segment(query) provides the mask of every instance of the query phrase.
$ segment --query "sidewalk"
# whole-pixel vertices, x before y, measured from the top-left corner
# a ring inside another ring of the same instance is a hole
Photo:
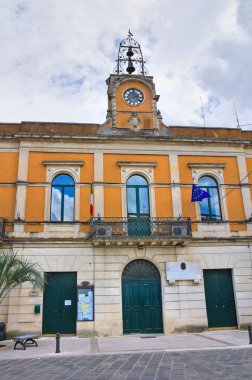
[[[36,358],[61,356],[67,356],[97,354],[103,354],[141,352],[161,351],[172,352],[177,351],[206,350],[228,348],[232,349],[243,348],[252,348],[252,345],[249,345],[248,331],[233,330],[223,331],[212,331],[200,333],[196,333],[160,335],[130,335],[119,337],[99,337],[89,338],[67,337],[61,337],[60,342],[60,354],[55,354],[56,342],[54,337],[45,337],[37,339],[38,347],[29,347],[25,350],[13,350],[14,342],[11,340],[0,342],[0,359],[13,359]]]

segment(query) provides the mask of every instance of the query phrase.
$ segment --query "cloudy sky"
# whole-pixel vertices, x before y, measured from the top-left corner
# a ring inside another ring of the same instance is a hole
[[[158,105],[166,125],[190,125],[203,126],[201,99],[203,105],[206,127],[237,127],[234,103],[243,129],[252,129],[252,0],[76,0],[0,0],[0,122],[43,121],[93,123],[104,123],[107,107],[107,100],[105,80],[113,71],[120,41],[126,37],[129,27],[141,46],[147,68],[154,79],[160,99]]]

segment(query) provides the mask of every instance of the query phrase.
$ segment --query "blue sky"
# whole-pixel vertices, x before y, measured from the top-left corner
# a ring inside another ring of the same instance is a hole
[[[166,125],[193,125],[202,126],[201,98],[205,115],[206,127],[233,127],[237,125],[234,105],[235,103],[241,125],[252,124],[252,99],[251,95],[252,81],[252,0],[106,0],[0,0],[0,23],[1,27],[0,40],[1,55],[0,62],[0,122],[43,121],[93,123],[104,123],[107,109],[107,92],[105,80],[113,71],[118,51],[118,42],[126,37],[129,27],[133,33],[136,40],[140,43],[149,74],[153,76],[160,99],[158,105]],[[252,129],[252,125],[242,127]]]

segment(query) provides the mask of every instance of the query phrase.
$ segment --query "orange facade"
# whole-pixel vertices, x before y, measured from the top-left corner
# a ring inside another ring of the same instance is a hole
[[[246,161],[247,170],[248,174],[248,181],[251,185],[252,183],[252,158],[247,158]]]
[[[117,187],[105,187],[104,192],[104,216],[107,217],[122,217],[122,203],[121,192],[121,188]]]
[[[45,187],[43,186],[29,186],[27,187],[26,200],[26,210],[25,217],[26,221],[44,221],[45,199]]]
[[[179,156],[180,177],[181,183],[192,184],[192,171],[188,165],[192,163],[195,164],[224,164],[225,166],[223,170],[224,182],[227,184],[239,184],[240,180],[239,179],[239,175],[237,161],[237,157],[231,157],[223,156],[221,157],[200,155],[196,156]]]
[[[170,170],[169,155],[143,154],[118,154],[106,153],[103,157],[104,201],[104,217],[122,217],[122,195],[121,168],[117,162],[142,163],[155,163],[153,170],[154,174],[155,202],[156,217],[173,217],[172,188]],[[90,215],[89,211],[90,185],[94,177],[94,159],[93,154],[73,153],[30,152],[28,167],[28,185],[26,191],[25,222],[43,222],[45,213],[46,168],[43,161],[83,161],[84,163],[80,168],[80,222],[89,221]],[[228,157],[182,155],[178,156],[182,212],[182,216],[192,218],[193,225],[198,219],[196,204],[191,202],[191,185],[193,181],[193,174],[189,164],[222,164],[223,170],[225,196],[226,200],[228,219],[231,231],[245,230],[247,226],[243,223],[237,223],[245,220],[244,206],[240,184],[237,160],[235,156]],[[16,201],[16,192],[18,161],[18,153],[9,153],[3,152],[1,156],[0,163],[1,168],[0,173],[1,180],[0,193],[0,203],[1,215],[11,221],[15,218],[14,214]],[[26,231],[42,231],[44,226],[28,223],[25,228]],[[248,173],[252,171],[252,159],[247,159]],[[248,177],[250,182],[252,181],[251,172]],[[125,83],[120,91],[127,87]],[[196,230],[196,224],[192,228]]]
[[[12,153],[14,152],[1,152],[0,161],[0,183],[15,183],[17,180],[18,166],[18,162],[19,156],[18,152]]]
[[[156,187],[155,190],[156,213],[156,217],[173,217],[172,198],[171,190],[170,188]]]
[[[46,168],[42,161],[56,161],[54,162],[61,161],[84,161],[84,165],[81,167],[80,178],[80,182],[88,182],[90,183],[93,179],[93,154],[68,153],[63,153],[41,152],[30,152],[29,157],[28,182],[46,182]]]
[[[16,187],[12,187],[8,186],[9,187],[4,186],[0,186],[0,203],[1,217],[5,218],[12,221],[14,220],[15,205],[16,197]]]
[[[170,184],[170,175],[169,156],[153,155],[148,154],[143,155],[131,154],[104,154],[104,183],[121,183],[121,170],[117,163],[121,161],[129,162],[133,163],[135,162],[146,163],[150,163],[154,162],[158,164],[154,167],[154,180],[155,184]]]
[[[18,157],[19,157],[17,152],[2,152],[0,156],[0,203],[1,217],[5,218],[9,220],[13,220],[14,218],[15,207],[16,195],[16,185],[18,169]]]

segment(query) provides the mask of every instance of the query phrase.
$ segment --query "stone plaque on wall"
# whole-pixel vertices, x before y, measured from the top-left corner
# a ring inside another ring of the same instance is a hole
[[[176,282],[174,281],[183,280],[192,280],[196,283],[200,283],[201,277],[201,270],[200,263],[196,261],[194,262],[167,262],[166,265],[166,278],[169,282],[171,284]]]

